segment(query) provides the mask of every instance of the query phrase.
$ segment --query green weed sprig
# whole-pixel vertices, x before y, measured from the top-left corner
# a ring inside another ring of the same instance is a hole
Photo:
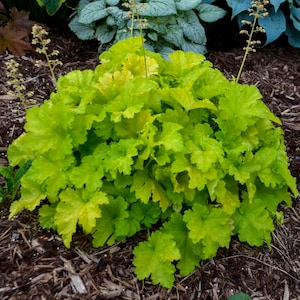
[[[11,166],[0,166],[0,176],[4,177],[5,181],[5,185],[4,187],[0,186],[0,203],[4,201],[5,200],[14,201],[17,195],[20,185],[20,181],[23,176],[31,166],[31,161],[27,161],[26,163],[16,170]]]
[[[48,53],[48,45],[51,41],[50,39],[45,37],[48,35],[48,32],[43,28],[39,25],[35,24],[32,28],[32,33],[33,37],[32,44],[35,45],[40,45],[41,47],[36,47],[36,52],[37,52],[44,55],[46,59],[48,68],[49,68],[52,78],[55,87],[57,83],[56,78],[54,72],[54,68],[57,66],[62,65],[62,62],[58,59],[52,59],[52,57],[56,56],[60,53],[59,52],[58,50],[54,50],[50,53]],[[38,67],[45,64],[40,60],[38,60],[35,65]]]
[[[262,27],[257,25],[258,19],[267,16],[268,14],[266,7],[269,3],[269,0],[255,0],[251,2],[252,6],[248,9],[249,13],[249,16],[253,16],[254,17],[253,21],[249,21],[245,20],[242,21],[243,24],[251,26],[251,29],[249,33],[247,30],[241,30],[240,32],[241,34],[245,34],[248,36],[247,43],[246,47],[243,48],[245,51],[241,65],[237,76],[235,80],[237,83],[239,80],[242,72],[248,55],[250,52],[254,52],[256,51],[255,46],[261,44],[261,41],[257,40],[253,40],[253,34],[256,33],[260,32],[264,33],[265,31]]]

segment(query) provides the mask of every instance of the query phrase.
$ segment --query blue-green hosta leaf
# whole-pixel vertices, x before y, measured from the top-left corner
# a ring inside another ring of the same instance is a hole
[[[287,28],[285,32],[286,36],[287,34],[288,40],[290,45],[297,48],[300,48],[300,31],[295,29],[294,26],[289,25],[291,24],[287,24]]]
[[[235,16],[251,7],[251,0],[226,0],[228,4],[232,9],[232,18],[231,16],[232,20]]]
[[[77,15],[73,17],[68,26],[77,36],[79,39],[84,40],[89,40],[94,38],[94,36],[95,28],[93,24],[84,24],[80,22],[79,23],[79,18]]]
[[[199,44],[188,41],[185,38],[182,44],[182,50],[186,52],[193,52],[199,54],[205,54],[207,51],[206,46],[204,45]]]
[[[105,0],[100,0],[90,3],[83,7],[83,8],[79,13],[79,22],[85,24],[89,24],[95,21],[97,21],[106,17],[109,13],[107,12]]]
[[[300,31],[300,7],[298,7],[292,6],[290,9],[290,18],[292,21],[295,28],[299,33]]]
[[[199,17],[202,21],[210,23],[215,22],[220,19],[224,17],[227,13],[226,10],[214,5],[202,3],[197,8]]]
[[[145,4],[147,5],[136,3],[139,10],[139,15],[149,17],[159,17],[172,15],[177,13],[175,2],[174,0],[153,0],[149,2]]]
[[[105,44],[111,42],[115,35],[116,31],[115,29],[111,28],[106,25],[103,24],[98,26],[96,31],[95,34],[95,38],[103,44]]]
[[[196,8],[202,1],[203,0],[179,0],[175,1],[175,2],[177,10],[184,11],[188,11]]]
[[[147,35],[148,38],[155,42],[159,41],[158,40],[158,34],[155,32],[149,32]]]
[[[125,26],[128,20],[128,17],[127,12],[123,10],[116,6],[110,6],[112,7],[107,7],[107,11],[111,17],[113,17],[115,21],[115,26],[116,24],[119,28]]]
[[[167,31],[163,38],[168,42],[175,45],[175,46],[179,48],[181,47],[184,40],[183,28],[179,25],[171,25],[167,26]]]
[[[270,2],[274,7],[276,13],[282,3],[286,2],[286,0],[270,0]]]
[[[107,5],[114,6],[119,4],[120,0],[106,0]]]
[[[190,11],[184,12],[179,14],[177,20],[178,20],[178,24],[182,27],[183,32],[186,38],[187,38],[192,42],[203,45],[207,44],[206,43],[206,38],[205,31],[204,27],[200,24],[199,20],[195,12],[191,10]]]
[[[258,24],[265,29],[267,39],[265,45],[266,45],[274,41],[281,36],[282,33],[285,32],[286,28],[286,19],[284,14],[280,8],[275,14],[274,8],[271,8],[268,10],[269,14],[265,17],[261,18],[258,20]]]

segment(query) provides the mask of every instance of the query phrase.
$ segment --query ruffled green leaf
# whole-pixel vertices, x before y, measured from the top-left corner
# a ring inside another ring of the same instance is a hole
[[[96,225],[96,220],[101,217],[101,210],[100,206],[104,204],[108,203],[108,199],[105,193],[98,191],[94,192],[90,192],[84,189],[78,189],[76,190],[69,188],[61,192],[60,197],[61,202],[56,206],[55,222],[58,232],[62,235],[65,246],[69,249],[72,238],[73,233],[75,233],[77,224],[81,225],[85,233],[87,234],[92,232]],[[72,213],[68,212],[72,211]]]
[[[133,263],[136,267],[135,272],[139,280],[151,277],[154,284],[160,284],[165,287],[171,288],[173,284],[174,280],[174,275],[175,267],[172,263],[180,258],[180,253],[172,236],[158,231],[154,232],[146,242],[142,242],[132,251],[135,256]]]

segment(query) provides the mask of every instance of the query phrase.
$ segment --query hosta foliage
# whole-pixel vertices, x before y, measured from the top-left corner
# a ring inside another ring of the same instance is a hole
[[[66,247],[70,247],[72,237],[79,225],[85,233],[93,235],[93,245],[97,247],[123,240],[145,229],[156,228],[147,241],[142,242],[134,249],[136,273],[139,280],[150,276],[153,281],[167,287],[172,286],[176,269],[184,276],[192,272],[201,260],[214,257],[220,247],[228,247],[232,236],[237,235],[240,240],[254,246],[270,243],[275,219],[282,217],[277,208],[279,203],[291,204],[291,192],[296,195],[295,179],[290,175],[283,137],[279,119],[272,114],[261,99],[261,95],[256,87],[230,82],[201,55],[190,52],[174,51],[166,61],[158,54],[148,51],[144,55],[140,36],[118,42],[100,56],[101,62],[95,70],[73,71],[58,80],[57,90],[43,105],[29,109],[26,118],[25,132],[9,147],[8,155],[12,166],[22,165],[31,160],[32,165],[21,180],[21,198],[12,204],[10,216],[14,216],[24,208],[32,211],[38,207],[42,227],[55,229],[62,237]]]
[[[258,24],[265,29],[266,33],[266,44],[270,43],[274,41],[280,37],[283,33],[287,36],[290,44],[295,47],[300,47],[300,0],[270,0],[270,3],[267,8],[269,15],[258,20]],[[247,9],[251,7],[251,0],[226,0],[228,5],[232,8],[232,17],[237,16],[240,26],[242,20],[252,20]]]
[[[72,31],[81,39],[91,39],[96,38],[102,44],[119,41],[132,35],[140,35],[139,27],[142,25],[136,20],[132,23],[131,14],[137,17],[146,19],[146,25],[144,21],[143,32],[146,39],[146,46],[150,49],[164,54],[172,52],[172,49],[181,49],[185,51],[193,51],[199,53],[205,53],[206,38],[205,31],[200,21],[213,22],[223,17],[226,13],[223,9],[201,0],[153,0],[143,1],[95,0],[91,1],[85,0],[81,0],[78,5],[77,12],[73,17],[69,25]],[[131,9],[124,5],[124,3],[131,4]]]

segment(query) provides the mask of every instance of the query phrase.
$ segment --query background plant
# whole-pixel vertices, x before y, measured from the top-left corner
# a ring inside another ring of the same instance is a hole
[[[153,283],[169,287],[173,285],[176,269],[183,276],[190,274],[201,260],[214,257],[220,247],[229,247],[231,236],[235,235],[252,246],[270,245],[274,222],[283,217],[278,209],[281,202],[291,205],[291,193],[297,195],[296,182],[289,171],[282,129],[274,124],[280,124],[279,119],[272,114],[261,99],[261,95],[256,87],[230,82],[200,54],[177,51],[170,55],[168,60],[155,53],[141,49],[141,37],[119,41],[100,56],[101,62],[95,70],[75,71],[59,78],[56,91],[43,105],[29,109],[26,116],[25,132],[9,146],[8,155],[11,166],[22,166],[32,160],[32,165],[21,180],[21,198],[11,204],[10,217],[25,208],[31,211],[39,207],[41,227],[57,229],[67,247],[71,246],[72,236],[80,225],[84,233],[93,235],[93,246],[98,247],[124,240],[142,230],[152,234],[133,250],[136,276],[140,279],[151,277]]]
[[[0,186],[0,203],[6,200],[11,202],[15,200],[19,191],[20,184],[20,180],[30,167],[32,162],[28,161],[26,163],[16,170],[11,166],[0,166],[0,176],[4,177],[5,182],[4,186]]]
[[[265,45],[266,45],[278,39],[282,34],[286,35],[290,44],[295,47],[300,47],[300,0],[270,0],[267,8],[268,12],[268,16],[265,17],[258,20],[258,25],[265,29],[266,33],[266,38]],[[253,16],[249,16],[248,10],[252,5],[252,1],[250,0],[234,1],[236,0],[226,0],[227,3],[232,10],[232,18],[237,17],[238,22],[240,27],[243,27],[242,20],[246,20],[253,21]]]
[[[20,10],[24,10],[29,14],[31,19],[37,22],[46,23],[50,25],[56,20],[57,22],[66,23],[69,16],[72,11],[72,8],[76,6],[79,0],[29,0],[23,1],[25,0],[2,0],[4,5],[7,10],[14,7]]]
[[[33,50],[29,42],[29,36],[33,23],[29,18],[29,14],[23,10],[19,11],[16,7],[13,7],[8,10],[1,4],[2,9],[0,11],[0,54],[7,49],[14,55],[23,55],[26,50]]]
[[[206,37],[204,28],[200,22],[213,22],[221,18],[225,15],[226,11],[205,1],[199,0],[183,0],[179,1],[171,0],[130,1],[108,0],[89,1],[85,0],[80,0],[76,13],[73,17],[68,27],[81,39],[86,40],[96,38],[101,44],[101,45],[121,40],[129,37],[133,33],[134,36],[140,34],[138,22],[135,22],[134,27],[132,32],[131,12],[136,10],[141,18],[147,19],[147,25],[143,29],[145,39],[147,48],[164,54],[170,53],[175,49],[181,49],[185,51],[192,51],[198,53],[204,53],[206,50]]]

